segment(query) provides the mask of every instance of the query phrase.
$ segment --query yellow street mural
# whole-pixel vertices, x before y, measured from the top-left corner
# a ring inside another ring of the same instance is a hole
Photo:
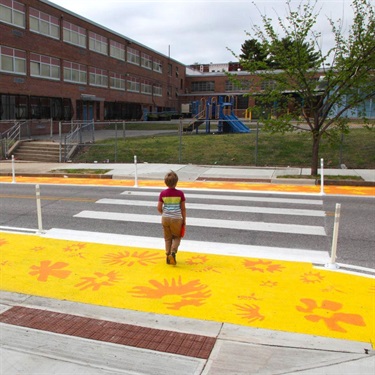
[[[0,232],[0,253],[1,289],[7,291],[153,313],[231,323],[240,325],[373,343],[375,342],[375,279],[317,268],[308,263],[246,258],[206,254],[202,243],[202,254],[183,252],[183,242],[178,255],[178,264],[174,266],[165,264],[164,250],[129,247],[76,242],[44,238],[37,235],[25,235]]]

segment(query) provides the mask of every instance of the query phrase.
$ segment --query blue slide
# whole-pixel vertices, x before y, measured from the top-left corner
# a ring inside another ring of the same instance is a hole
[[[224,127],[228,129],[230,131],[228,132],[239,133],[248,133],[250,132],[249,128],[234,115],[233,114],[227,115],[222,114],[222,118],[223,122],[227,125]]]

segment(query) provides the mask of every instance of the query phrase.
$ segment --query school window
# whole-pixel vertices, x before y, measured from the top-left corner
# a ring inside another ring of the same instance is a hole
[[[49,15],[32,8],[31,7],[29,12],[30,30],[32,31],[52,38],[59,39],[60,37],[60,29],[59,22],[58,18]]]
[[[161,60],[154,58],[153,61],[153,69],[155,72],[162,73],[162,64]]]
[[[192,92],[211,92],[215,91],[215,86],[214,81],[199,81],[195,82],[192,82],[191,88]]]
[[[133,64],[138,65],[140,64],[140,55],[139,51],[136,50],[132,48],[128,47],[127,50],[127,60],[128,62]]]
[[[3,46],[0,46],[0,71],[9,73],[13,73],[17,74],[26,75],[26,52],[24,51],[11,48]]]
[[[86,48],[86,31],[85,29],[65,21],[63,23],[63,38],[64,42],[65,42],[76,45],[81,47]]]
[[[98,53],[100,53],[106,55],[108,54],[108,45],[107,38],[93,32],[89,32],[89,49]]]
[[[63,61],[64,71],[64,81],[73,83],[82,84],[87,84],[87,69],[85,65],[80,64],[67,61]]]
[[[125,61],[125,47],[123,44],[110,40],[110,56],[117,59],[124,61]]]
[[[138,78],[134,77],[128,77],[127,82],[127,91],[132,92],[140,92],[140,83]]]
[[[148,55],[144,53],[142,53],[141,56],[141,66],[147,69],[152,69],[152,61],[151,56]]]
[[[162,89],[161,85],[154,85],[153,88],[153,92],[154,96],[160,96],[161,98],[162,94]]]
[[[125,76],[123,75],[112,72],[110,74],[110,88],[113,89],[121,90],[125,91]]]
[[[51,79],[58,80],[60,79],[60,61],[59,59],[41,55],[37,54],[31,53],[30,58],[30,75],[34,77],[38,77]]]
[[[89,70],[89,84],[93,86],[108,87],[108,75],[106,71],[98,68],[90,67]]]
[[[153,94],[152,93],[152,86],[149,81],[142,81],[141,84],[141,93],[149,95]]]
[[[235,91],[248,90],[250,87],[250,82],[245,80],[242,80],[237,82],[233,82],[229,80],[228,79],[225,83],[225,91]]]
[[[0,22],[7,23],[18,27],[25,28],[25,5],[13,0],[0,0]]]

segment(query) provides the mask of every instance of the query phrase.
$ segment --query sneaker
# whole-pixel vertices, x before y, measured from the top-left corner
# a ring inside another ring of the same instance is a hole
[[[170,260],[169,259],[170,255],[167,255],[166,258],[166,263],[169,264],[170,264]]]
[[[169,264],[176,265],[177,261],[176,263],[176,254],[173,252],[168,256],[169,260]]]

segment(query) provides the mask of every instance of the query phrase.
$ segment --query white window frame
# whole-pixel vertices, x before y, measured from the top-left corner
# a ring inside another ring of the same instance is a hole
[[[64,60],[63,64],[64,76],[64,81],[66,82],[80,84],[87,84],[87,67],[84,65]]]
[[[35,77],[44,78],[54,80],[60,80],[60,59],[42,55],[32,53],[30,57],[30,76]]]
[[[140,54],[138,50],[128,47],[127,50],[127,62],[132,63],[130,64],[140,65]]]
[[[152,65],[152,60],[151,56],[147,54],[142,52],[141,55],[141,66],[147,69],[152,70],[153,64]]]
[[[118,90],[125,91],[126,80],[124,75],[112,72],[110,72],[110,78],[109,80],[110,84],[110,88],[113,89]]]
[[[108,55],[108,39],[105,37],[90,31],[89,34],[89,48],[90,50],[104,55]]]
[[[153,71],[160,73],[164,72],[163,71],[162,66],[162,61],[158,59],[154,58],[153,61]]]
[[[112,40],[110,40],[110,56],[116,59],[123,61],[125,61],[125,46],[122,44]]]
[[[130,92],[139,93],[140,91],[140,83],[138,78],[134,77],[128,77],[127,82],[127,91]]]
[[[87,38],[85,29],[69,22],[65,21],[64,20],[63,27],[63,41],[67,43],[71,44],[84,48],[86,48],[86,44]]]
[[[97,68],[93,67],[89,67],[89,85],[91,86],[104,87],[108,88],[108,75],[107,71]]]
[[[26,75],[26,51],[15,49],[10,47],[0,46],[0,70],[1,72],[17,74],[22,75]],[[6,62],[11,65],[11,69],[5,69]]]
[[[0,0],[0,22],[2,22],[16,26],[24,29],[26,28],[26,24],[25,5],[17,1],[11,0]]]
[[[141,93],[144,94],[148,95],[152,95],[153,91],[152,85],[149,81],[143,80],[142,79],[141,86]]]
[[[39,11],[30,7],[29,14],[30,31],[46,36],[50,37],[54,39],[60,39],[60,27],[58,18]]]

